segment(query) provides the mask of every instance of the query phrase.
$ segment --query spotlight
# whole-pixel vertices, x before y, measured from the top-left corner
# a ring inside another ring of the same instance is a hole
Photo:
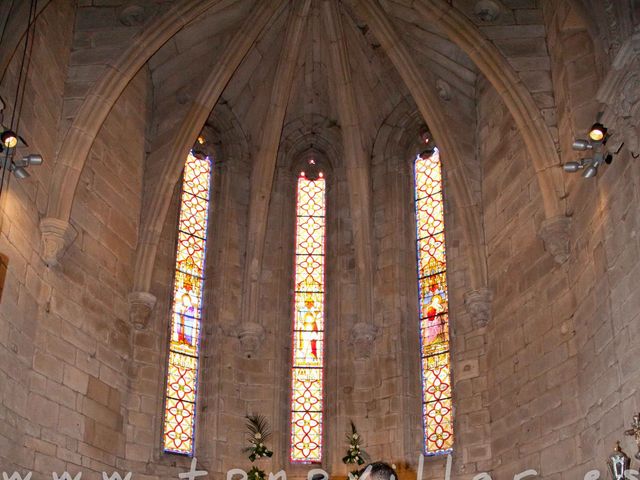
[[[595,123],[591,128],[588,135],[590,139],[594,142],[603,142],[605,138],[607,133],[607,129],[600,123]]]
[[[578,151],[582,151],[592,149],[593,147],[589,142],[588,140],[581,139],[577,139],[573,142],[572,147],[573,149]]]
[[[591,165],[589,165],[585,170],[582,175],[585,178],[591,178],[596,176],[598,172],[598,170],[597,166]]]
[[[3,146],[8,149],[16,147],[18,143],[18,137],[16,133],[11,130],[5,130],[0,137]]]
[[[9,168],[16,178],[21,179],[26,179],[31,175],[27,172],[26,168],[32,165],[37,166],[42,165],[43,159],[41,155],[37,154],[30,154],[25,156],[20,160],[15,161],[11,161]]]
[[[206,141],[205,137],[201,135],[199,137],[198,135],[197,142],[201,145],[203,145]]]
[[[41,155],[37,154],[30,154],[25,156],[19,161],[14,162],[17,167],[27,167],[31,165],[37,166],[42,165],[43,159]]]
[[[580,169],[584,168],[584,164],[579,162],[568,162],[562,166],[565,172],[573,173],[576,172]]]
[[[10,168],[16,178],[21,179],[25,179],[29,177],[30,175],[24,167],[16,166],[14,163]]]
[[[598,172],[598,168],[604,163],[609,164],[613,161],[613,154],[606,149],[606,143],[608,138],[607,129],[602,123],[596,122],[592,126],[588,132],[588,139],[575,139],[572,144],[573,150],[580,151],[593,150],[592,158],[581,159],[576,162],[567,162],[563,167],[565,172],[573,173],[583,169],[582,176],[585,178],[592,178],[596,176]]]

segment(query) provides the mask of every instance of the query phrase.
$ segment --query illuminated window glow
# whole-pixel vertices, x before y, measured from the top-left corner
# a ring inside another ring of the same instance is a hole
[[[207,226],[211,177],[211,161],[207,158],[197,158],[190,153],[185,163],[182,186],[174,283],[165,399],[163,443],[165,452],[189,455],[194,455],[194,446],[195,420],[203,289]]]
[[[443,204],[441,164],[437,148],[432,155],[425,158],[417,157],[415,161],[415,203],[417,230],[417,248],[421,358],[423,409],[424,446],[426,455],[432,455],[450,452],[453,446],[453,423],[450,372],[450,346],[448,312],[448,291],[447,287],[444,212]]]
[[[291,419],[291,445],[290,458],[292,462],[314,463],[322,460],[323,375],[324,355],[324,306],[325,195],[325,180],[321,173],[316,180],[307,179],[303,171],[298,177],[297,192],[297,218],[295,252],[295,267],[292,374]]]

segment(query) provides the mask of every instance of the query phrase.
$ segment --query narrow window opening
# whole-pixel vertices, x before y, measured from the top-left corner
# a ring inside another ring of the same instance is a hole
[[[421,368],[424,445],[425,454],[430,455],[444,454],[452,451],[454,438],[453,431],[453,418],[451,392],[448,289],[447,284],[443,188],[441,162],[437,147],[430,155],[422,154],[417,157],[414,164],[416,228],[419,302],[419,321],[421,348]]]
[[[194,452],[194,444],[196,421],[196,406],[200,344],[200,339],[208,220],[212,166],[211,160],[207,157],[190,153],[185,163],[182,183],[175,270],[173,288],[165,398],[163,438],[163,447],[165,452],[192,456]]]

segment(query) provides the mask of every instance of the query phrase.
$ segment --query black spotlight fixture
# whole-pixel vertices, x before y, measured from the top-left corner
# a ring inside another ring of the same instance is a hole
[[[10,129],[6,129],[0,136],[0,139],[4,148],[8,149],[12,149],[16,147],[18,143],[18,135]]]
[[[604,142],[607,134],[607,130],[601,123],[597,122],[590,128],[588,135],[590,140],[594,142]]]
[[[601,122],[595,122],[589,130],[587,139],[576,139],[572,145],[573,150],[580,151],[593,151],[592,157],[581,159],[575,162],[568,162],[562,166],[565,172],[573,173],[582,170],[582,176],[585,178],[592,178],[596,176],[599,168],[603,163],[610,164],[613,159],[613,155],[607,151],[605,147],[608,136],[607,129]]]

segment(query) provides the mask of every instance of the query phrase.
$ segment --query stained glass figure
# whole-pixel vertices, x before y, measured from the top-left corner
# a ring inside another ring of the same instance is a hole
[[[421,362],[423,402],[423,422],[425,454],[430,455],[446,453],[452,451],[454,437],[451,397],[450,364],[450,347],[448,313],[448,291],[447,287],[444,213],[443,204],[441,164],[438,149],[431,156],[418,156],[415,161],[415,200],[417,235],[417,250],[421,355]]]
[[[325,200],[325,179],[321,172],[315,180],[307,178],[304,172],[298,176],[297,195],[297,220],[296,233],[293,338],[291,417],[291,447],[290,458],[292,462],[307,463],[321,462],[322,456],[323,377],[324,355],[324,300]]]
[[[185,163],[182,185],[175,270],[165,398],[163,445],[166,452],[193,456],[194,448],[194,441],[199,350],[207,227],[211,178],[211,162],[209,158],[198,158],[190,153]]]

